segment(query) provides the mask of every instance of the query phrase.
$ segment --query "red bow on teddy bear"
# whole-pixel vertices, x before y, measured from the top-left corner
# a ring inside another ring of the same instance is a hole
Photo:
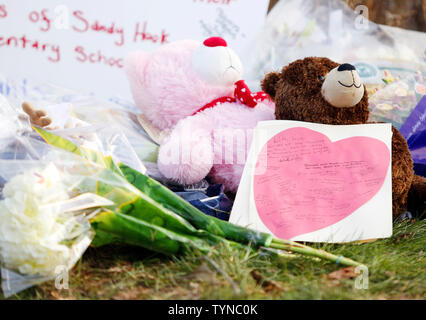
[[[234,97],[225,96],[216,99],[208,103],[201,108],[194,112],[193,115],[210,108],[212,108],[226,102],[239,102],[251,108],[256,107],[257,103],[262,101],[268,98],[267,94],[263,90],[253,94],[243,80],[240,80],[235,83]]]

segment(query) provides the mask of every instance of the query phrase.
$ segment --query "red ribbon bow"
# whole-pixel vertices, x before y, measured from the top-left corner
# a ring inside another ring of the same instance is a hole
[[[257,103],[262,101],[268,98],[267,94],[262,91],[253,94],[243,80],[240,80],[235,83],[234,97],[228,97],[226,96],[218,98],[208,103],[201,108],[194,112],[193,115],[210,108],[212,108],[226,102],[239,102],[251,108],[256,107]]]

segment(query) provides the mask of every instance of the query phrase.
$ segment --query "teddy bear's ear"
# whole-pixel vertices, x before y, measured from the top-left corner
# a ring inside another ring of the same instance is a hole
[[[124,65],[125,70],[130,80],[133,81],[137,80],[138,82],[143,83],[143,79],[145,71],[145,67],[149,59],[149,54],[144,51],[133,51],[125,58]]]
[[[271,72],[266,75],[264,79],[261,83],[262,90],[270,96],[272,100],[274,100],[276,92],[276,85],[277,83],[280,79],[280,74],[276,72]]]
[[[304,59],[300,59],[293,62],[283,68],[281,74],[284,82],[294,85],[302,84],[305,73],[304,71],[308,64],[310,60],[310,58],[306,58]]]

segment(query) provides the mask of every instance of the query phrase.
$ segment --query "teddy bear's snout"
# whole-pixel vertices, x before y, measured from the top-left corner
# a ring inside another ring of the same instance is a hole
[[[220,38],[215,37],[208,39],[193,52],[192,59],[192,67],[196,74],[208,83],[212,85],[224,86],[228,86],[233,84],[239,80],[241,80],[243,70],[241,61],[235,52],[229,48],[224,40]]]
[[[364,95],[364,86],[363,86],[359,75],[354,66],[348,63],[344,63],[330,71],[326,76],[321,89],[321,92],[325,100],[333,106],[339,108],[352,107],[358,104]]]

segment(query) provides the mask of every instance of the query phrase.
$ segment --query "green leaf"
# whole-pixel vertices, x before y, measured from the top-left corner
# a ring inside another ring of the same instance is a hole
[[[123,243],[140,246],[154,251],[169,255],[177,254],[190,248],[195,248],[203,252],[207,252],[211,249],[211,245],[208,240],[195,236],[174,232],[165,228],[135,218],[130,216],[115,212],[102,212],[94,218],[91,223],[97,235],[99,231],[113,235],[113,237]]]

